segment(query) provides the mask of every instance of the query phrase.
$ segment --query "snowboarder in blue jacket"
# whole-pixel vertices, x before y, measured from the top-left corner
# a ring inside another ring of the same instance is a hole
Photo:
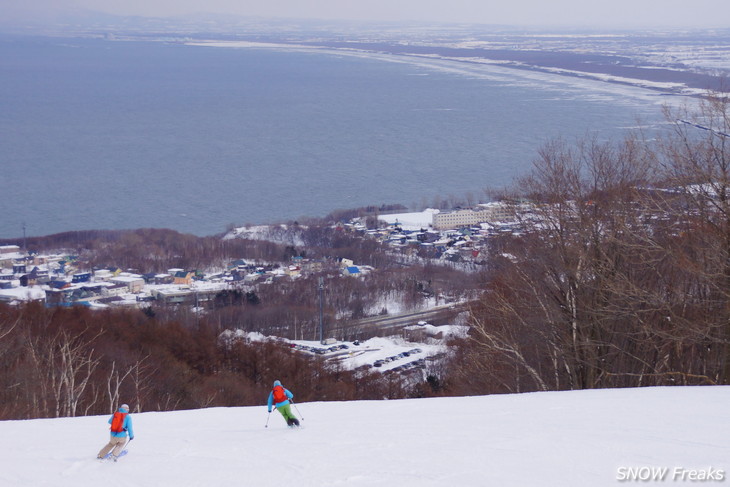
[[[107,422],[111,425],[110,430],[110,441],[98,452],[97,459],[103,459],[111,452],[114,459],[117,459],[127,442],[127,437],[129,434],[129,441],[134,440],[134,434],[132,424],[132,419],[129,413],[129,405],[123,404],[110,418]]]
[[[287,422],[287,425],[291,427],[295,426],[299,426],[299,421],[292,413],[290,407],[290,403],[293,398],[293,394],[288,389],[284,388],[279,380],[277,380],[273,383],[273,387],[268,398],[268,411],[270,414],[272,410],[272,406],[275,406]]]

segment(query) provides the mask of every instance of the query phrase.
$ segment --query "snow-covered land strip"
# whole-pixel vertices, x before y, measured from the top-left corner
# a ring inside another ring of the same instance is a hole
[[[133,414],[136,438],[129,447],[129,454],[117,463],[96,461],[95,455],[108,439],[107,416],[0,422],[0,486],[97,487],[101,485],[146,487],[239,486],[356,487],[395,486],[404,487],[465,486],[560,486],[593,487],[621,485],[630,472],[658,472],[668,485],[715,485],[730,472],[730,423],[727,419],[730,387],[676,387],[384,401],[297,403],[294,412],[303,416],[302,429],[290,431],[275,411],[266,427],[266,407],[219,408],[161,413]],[[688,478],[713,475],[714,479],[697,482]],[[261,389],[263,403],[269,390]],[[296,384],[286,384],[296,394]]]
[[[338,55],[348,55],[391,62],[412,64],[429,69],[514,83],[546,83],[543,89],[564,89],[567,85],[573,89],[603,90],[613,93],[629,94],[633,97],[657,96],[657,90],[681,96],[683,100],[687,97],[705,93],[704,89],[691,88],[681,81],[653,81],[649,79],[633,78],[612,74],[602,74],[594,72],[543,66],[535,64],[529,64],[516,60],[496,60],[483,57],[457,57],[434,53],[391,53],[359,48],[351,48],[327,46],[317,46],[293,43],[289,44],[261,43],[242,41],[198,41],[185,43],[198,46],[270,49],[283,51],[292,50],[316,50],[322,53]],[[681,77],[682,71],[677,69],[676,74]],[[655,69],[667,69],[658,65]],[[662,99],[659,103],[670,102]]]
[[[385,214],[378,216],[379,220],[384,221],[389,224],[400,224],[404,230],[412,230],[417,231],[423,229],[427,229],[433,225],[433,215],[438,214],[441,210],[429,208],[420,212]]]

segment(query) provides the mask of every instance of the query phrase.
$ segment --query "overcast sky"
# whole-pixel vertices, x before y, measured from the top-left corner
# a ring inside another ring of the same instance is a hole
[[[645,26],[730,27],[730,0],[204,0],[0,0],[0,11],[4,10],[7,15],[20,13],[45,16],[55,11],[83,8],[114,14],[153,16],[165,16],[206,12],[284,18],[334,19],[392,21],[434,21],[521,25],[552,25],[586,27],[641,27]]]

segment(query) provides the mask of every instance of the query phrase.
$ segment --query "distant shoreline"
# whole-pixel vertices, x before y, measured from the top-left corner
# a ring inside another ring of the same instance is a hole
[[[428,56],[455,61],[471,63],[499,63],[500,66],[569,76],[586,77],[596,80],[625,84],[638,87],[658,90],[683,95],[696,95],[709,89],[719,89],[722,81],[721,77],[651,66],[637,66],[624,56],[588,54],[548,51],[539,51],[468,49],[441,47],[395,46],[376,44],[372,47],[388,53],[422,57]],[[669,87],[685,85],[690,92],[677,92]],[[337,47],[338,43],[328,43],[328,47]]]
[[[673,96],[701,96],[709,90],[721,90],[723,86],[723,77],[652,65],[640,66],[625,56],[604,54],[587,54],[553,51],[537,51],[498,49],[478,49],[435,46],[401,45],[392,43],[290,41],[271,38],[257,41],[243,40],[197,40],[184,43],[188,45],[220,47],[291,49],[323,49],[347,53],[356,52],[407,57],[415,59],[440,60],[473,65],[492,66],[585,79],[656,91],[658,95]]]

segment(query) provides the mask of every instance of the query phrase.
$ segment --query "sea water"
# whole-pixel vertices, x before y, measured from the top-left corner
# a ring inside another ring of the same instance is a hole
[[[321,50],[208,47],[159,42],[134,42],[63,38],[4,37],[0,39],[0,178],[2,190],[0,238],[19,238],[24,224],[28,235],[42,235],[71,230],[163,227],[200,235],[218,234],[231,224],[268,223],[324,215],[335,209],[398,203],[410,208],[426,206],[441,198],[484,200],[484,188],[504,187],[529,170],[540,146],[558,136],[569,140],[592,133],[606,139],[617,139],[638,120],[660,121],[661,97],[652,91],[527,71],[449,61]]]

